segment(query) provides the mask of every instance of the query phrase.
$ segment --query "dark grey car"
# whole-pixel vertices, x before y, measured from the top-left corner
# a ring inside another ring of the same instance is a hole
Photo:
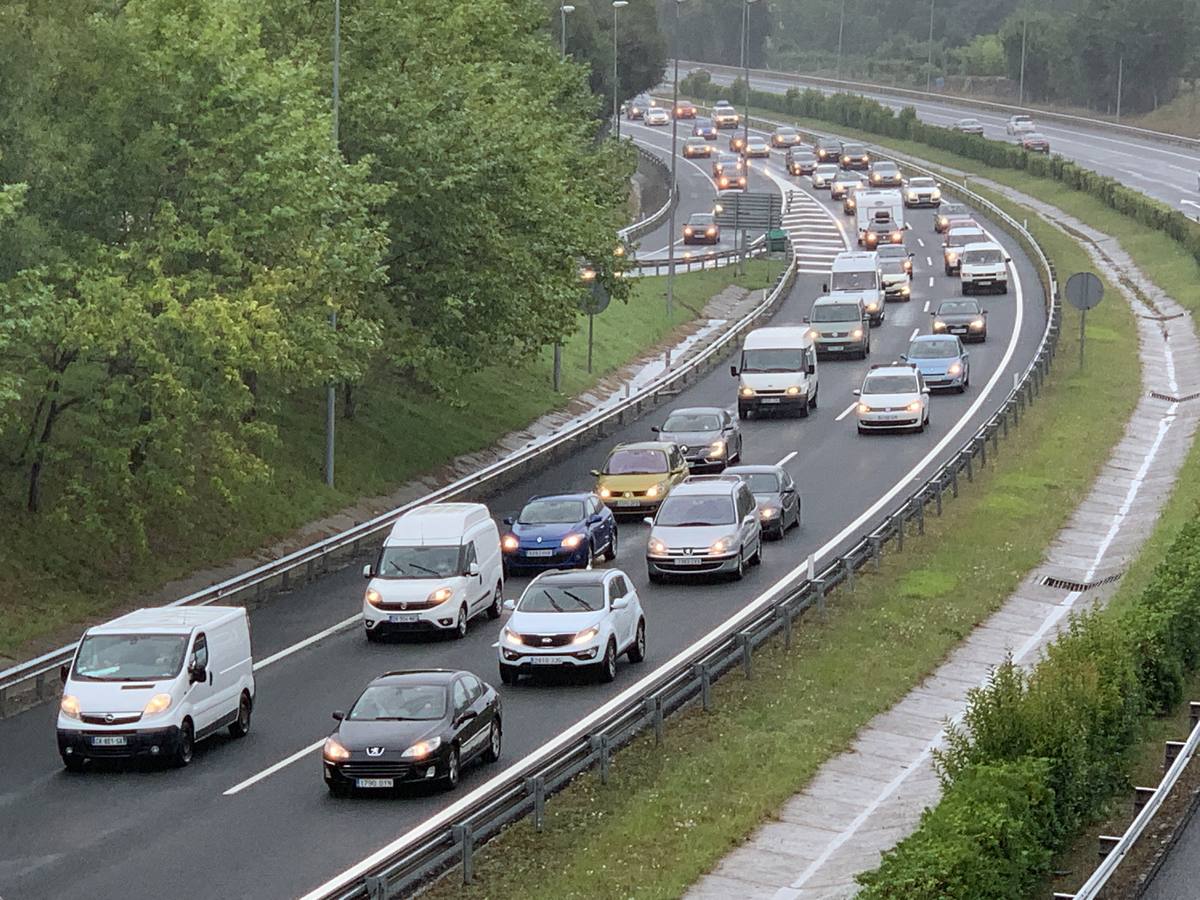
[[[982,342],[986,340],[987,332],[987,313],[977,299],[944,299],[932,313],[932,330],[934,334],[950,334],[959,335],[964,342]]]
[[[729,411],[719,407],[697,407],[672,410],[661,427],[653,427],[652,431],[659,435],[659,439],[677,444],[685,457],[691,472],[695,473],[705,468],[721,471],[732,461],[742,459],[742,437],[738,421]]]
[[[735,474],[746,482],[754,497],[764,534],[774,539],[782,539],[788,528],[800,526],[802,521],[801,498],[794,482],[783,467],[774,465],[740,465],[725,469],[725,475]]]

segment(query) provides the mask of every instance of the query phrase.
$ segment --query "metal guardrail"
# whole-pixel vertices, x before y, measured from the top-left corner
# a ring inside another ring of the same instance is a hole
[[[924,91],[899,87],[783,72],[769,69],[750,69],[752,80],[755,75],[793,82],[798,87],[813,86],[829,88],[840,92],[860,94],[871,93],[924,100],[989,110],[1010,115],[1019,114],[1034,115],[1042,119],[1123,133],[1131,137],[1160,141],[1200,149],[1200,139],[1181,135],[1117,123],[1108,120],[1051,111],[1046,109],[971,98],[960,95]],[[740,77],[742,68],[712,63],[680,60],[680,65]]]
[[[677,272],[687,272],[695,270],[719,268],[735,263],[741,256],[754,257],[767,254],[767,241],[765,236],[760,236],[750,242],[746,250],[730,249],[698,254],[685,252],[675,257],[674,265]],[[638,276],[659,275],[670,269],[671,262],[665,258],[656,257],[649,259],[632,258],[630,272]]]
[[[907,532],[923,533],[927,508],[940,516],[945,498],[959,495],[961,476],[973,481],[976,464],[986,465],[990,443],[993,455],[1041,390],[1057,348],[1061,310],[1056,272],[1038,244],[1023,226],[985,198],[958,184],[953,190],[987,212],[1020,241],[1037,264],[1048,316],[1035,358],[1019,375],[998,409],[938,469],[847,549],[818,571],[810,556],[807,576],[796,574],[790,582],[781,582],[675,658],[527,757],[358,864],[305,896],[304,900],[366,898],[377,900],[410,895],[423,881],[461,863],[465,880],[471,879],[474,849],[512,823],[532,814],[536,830],[542,830],[546,797],[584,771],[597,766],[601,783],[607,783],[611,753],[650,727],[661,740],[665,717],[698,699],[705,709],[710,708],[712,682],[737,666],[752,674],[754,649],[781,632],[788,645],[796,618],[811,609],[823,611],[828,593],[839,584],[852,584],[857,572],[871,562],[876,567],[885,550],[902,550]]]
[[[663,180],[667,185],[669,193],[667,200],[656,212],[617,232],[619,239],[624,243],[632,243],[657,228],[669,215],[672,209],[678,204],[679,196],[677,184],[671,183],[669,166],[656,154],[637,145],[636,149],[640,158],[659,170]]]
[[[1095,900],[1157,814],[1187,766],[1200,748],[1200,722],[1195,722],[1189,736],[1159,783],[1123,834],[1108,851],[1086,882],[1074,893],[1056,893],[1055,897],[1065,900]]]

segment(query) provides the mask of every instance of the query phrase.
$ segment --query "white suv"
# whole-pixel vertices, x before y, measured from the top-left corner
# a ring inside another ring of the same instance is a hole
[[[929,391],[917,367],[911,364],[894,363],[890,365],[872,366],[860,389],[853,392],[860,399],[855,408],[859,433],[894,430],[915,430],[922,433],[929,423]]]
[[[617,569],[554,571],[541,574],[528,585],[518,601],[505,601],[504,606],[513,613],[501,631],[498,646],[500,676],[503,684],[514,684],[520,676],[542,669],[582,669],[595,671],[602,682],[610,682],[615,678],[617,657],[624,652],[632,663],[641,663],[645,657],[645,620],[639,598],[628,577]]]
[[[959,255],[961,291],[963,295],[977,293],[982,290],[995,291],[1006,295],[1008,291],[1008,271],[1007,266],[1011,259],[1001,245],[990,241],[968,244],[962,247]]]

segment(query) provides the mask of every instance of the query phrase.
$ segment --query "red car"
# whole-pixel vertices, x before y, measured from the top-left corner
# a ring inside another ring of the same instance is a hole
[[[697,116],[697,108],[690,102],[682,101],[675,106],[675,119],[695,119]]]
[[[1020,140],[1020,146],[1025,150],[1031,152],[1039,152],[1049,154],[1050,150],[1050,145],[1048,139],[1039,133],[1033,132],[1022,136]]]

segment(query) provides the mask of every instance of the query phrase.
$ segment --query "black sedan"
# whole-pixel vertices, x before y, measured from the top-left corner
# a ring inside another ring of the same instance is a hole
[[[781,540],[790,527],[800,527],[802,520],[801,500],[796,486],[791,477],[783,467],[775,465],[740,465],[725,469],[725,474],[736,475],[746,482],[754,497],[764,535]]]
[[[819,163],[838,163],[842,154],[843,145],[840,141],[828,138],[823,138],[817,141],[815,154]]]
[[[786,153],[785,160],[786,168],[790,174],[795,176],[806,175],[811,175],[817,164],[817,159],[811,148],[805,147],[789,147]]]
[[[937,334],[952,334],[961,336],[963,342],[984,342],[987,336],[987,313],[977,299],[950,299],[942,301],[932,313],[932,333]]]
[[[884,160],[872,163],[870,167],[870,184],[875,187],[898,187],[902,185],[903,177],[899,167],[893,162]]]
[[[463,766],[478,757],[489,764],[500,758],[502,725],[500,697],[493,688],[467,671],[438,670],[391,671],[371,681],[347,713],[333,712],[338,728],[326,739],[322,753],[324,778],[331,795],[343,796],[354,790],[389,790],[403,784],[436,783],[450,790],[458,785]]]
[[[652,427],[652,431],[658,434],[659,440],[672,442],[678,445],[689,465],[689,470],[694,473],[704,468],[724,469],[729,462],[740,459],[742,452],[742,437],[737,419],[726,409],[719,407],[698,407],[672,410],[662,427]]]

